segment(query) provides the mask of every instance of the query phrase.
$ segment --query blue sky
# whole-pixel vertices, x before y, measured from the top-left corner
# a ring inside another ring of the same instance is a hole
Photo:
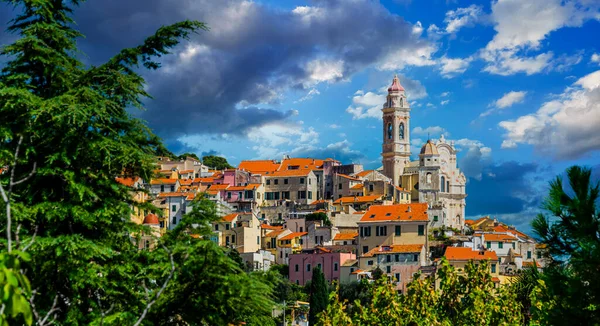
[[[459,164],[468,178],[467,215],[474,217],[489,214],[524,228],[538,211],[548,180],[575,163],[598,168],[600,143],[600,5],[593,1],[528,0],[468,1],[369,1],[365,0],[275,1],[208,0],[173,2],[165,0],[87,1],[74,13],[80,29],[87,37],[80,43],[87,56],[82,58],[89,65],[104,61],[122,47],[134,46],[162,25],[189,18],[206,22],[211,30],[194,36],[163,59],[163,69],[144,73],[154,100],[146,100],[147,111],[138,114],[162,137],[172,151],[220,154],[236,165],[241,159],[280,159],[285,153],[294,156],[334,157],[346,163],[362,163],[367,169],[380,167],[382,98],[395,73],[407,90],[412,111],[411,129],[414,155],[430,133],[433,139],[443,134],[460,148]],[[0,21],[6,22],[14,14],[2,4]],[[0,34],[0,43],[10,42],[15,36]]]

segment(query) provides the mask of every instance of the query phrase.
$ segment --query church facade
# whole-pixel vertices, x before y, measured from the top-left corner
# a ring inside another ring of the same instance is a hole
[[[411,160],[410,137],[410,107],[406,97],[405,90],[400,83],[399,78],[395,76],[391,85],[388,89],[388,95],[382,109],[383,115],[383,137],[382,154],[383,174],[390,178],[395,185],[411,191],[413,201],[424,202],[428,203],[429,228],[449,227],[461,230],[464,226],[466,198],[466,178],[457,166],[456,151],[453,142],[447,142],[442,135],[438,141],[428,140],[422,147],[417,160]]]

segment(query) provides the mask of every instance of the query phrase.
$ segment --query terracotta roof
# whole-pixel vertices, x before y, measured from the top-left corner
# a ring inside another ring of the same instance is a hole
[[[209,187],[209,190],[216,191],[227,190],[230,186],[227,184],[214,184]]]
[[[125,178],[117,177],[116,180],[119,183],[126,186],[131,187],[141,178],[137,177]]]
[[[492,226],[492,231],[497,232],[506,232],[511,231],[504,225],[498,225],[493,227]]]
[[[358,261],[357,259],[349,259],[345,261],[341,266],[348,267],[355,265]]]
[[[358,235],[359,234],[356,232],[352,233],[337,233],[333,240],[335,241],[340,240],[351,240],[355,239]]]
[[[517,241],[517,238],[511,235],[505,234],[483,234],[484,238],[484,242],[485,241],[508,242]],[[476,236],[480,236],[481,234],[482,233],[477,233],[473,235]]]
[[[427,208],[428,207],[427,203],[413,203],[411,204],[383,205],[374,205],[369,207],[360,220],[360,222],[399,221],[428,221]]]
[[[143,224],[157,225],[160,224],[158,217],[158,216],[152,213],[151,213],[147,215],[146,215],[144,219]]]
[[[362,256],[365,257],[371,257],[375,255],[395,253],[419,253],[422,251],[423,245],[419,244],[415,244],[411,245],[399,245],[379,246],[374,248]]]
[[[248,171],[252,173],[259,174],[263,174],[266,172],[271,172],[275,171],[279,168],[280,164],[275,161],[271,160],[254,160],[252,161],[241,161],[238,167],[239,169]]]
[[[187,196],[187,194],[179,192],[172,192],[170,193],[160,193],[158,196],[158,198],[175,197],[182,197]]]
[[[523,262],[523,267],[532,267],[534,266],[534,262]],[[541,265],[536,261],[535,263],[537,268],[541,268]]]
[[[274,226],[266,224],[261,224],[261,228],[263,229],[272,230],[279,230],[283,229],[283,226]]]
[[[290,240],[295,238],[298,237],[304,236],[308,234],[307,232],[293,232],[289,234],[284,236],[278,240]]]
[[[158,179],[154,179],[150,181],[151,185],[164,185],[162,184],[172,185],[176,184],[178,181],[178,179],[160,178]]]
[[[230,186],[230,187],[226,189],[229,191],[241,191],[245,190],[246,187],[244,186]]]
[[[470,219],[465,219],[464,223],[467,225],[471,225],[475,223],[475,221]]]
[[[232,222],[238,215],[239,214],[233,213],[222,217],[221,221]]]
[[[362,190],[363,188],[363,184],[359,184],[361,183],[357,184],[351,187],[350,189],[357,190]]]
[[[245,186],[245,190],[254,190],[261,186],[261,184],[249,184]]]
[[[196,183],[210,183],[212,184],[214,180],[214,177],[205,177],[203,178],[197,178],[193,179],[193,182]]]
[[[185,170],[179,171],[179,174],[183,174],[194,173],[194,170],[192,169],[188,169],[190,170]]]
[[[358,269],[353,272],[350,274],[357,274],[361,273],[368,272],[368,271]]]
[[[360,177],[365,177],[374,172],[376,171],[374,170],[366,170],[355,174],[355,176]]]
[[[216,195],[220,192],[216,190],[208,190],[207,189],[206,194],[211,195]]]
[[[289,170],[277,171],[263,175],[266,177],[273,177],[294,176],[308,176],[312,170],[306,169],[300,169],[296,170]]]
[[[193,181],[192,179],[179,179],[180,186],[181,185],[183,186],[190,185],[194,182]]]
[[[298,169],[307,169],[312,170],[322,168],[324,160],[319,159],[307,158],[291,158],[285,159],[281,162],[280,168],[279,166],[279,171],[289,170],[289,167],[298,167]]]
[[[500,283],[500,279],[497,277],[493,277],[492,280],[492,282],[496,283]]]
[[[535,248],[538,249],[546,249],[547,247],[547,245],[542,243],[539,243],[535,245]]]
[[[196,195],[192,193],[187,195],[186,200],[190,200],[188,201],[194,200]]]
[[[488,260],[497,261],[497,254],[493,251],[478,251],[468,247],[447,247],[444,255],[448,261],[458,261],[481,260]]]
[[[353,203],[362,203],[373,202],[380,199],[383,196],[379,195],[370,195],[366,196],[349,196],[340,198],[335,201],[334,200],[334,204]]]
[[[275,230],[270,232],[265,235],[265,237],[276,237],[280,235],[282,233],[288,230],[286,229],[278,229],[280,230]]]
[[[395,189],[399,190],[397,191],[406,192],[410,192],[398,186],[395,186]]]
[[[359,182],[363,180],[353,177],[343,174],[337,174],[338,177],[340,177],[350,180],[354,181],[358,181]]]
[[[314,201],[308,205],[315,205],[323,203],[326,203],[327,201],[328,200],[320,199],[322,200],[318,200]]]

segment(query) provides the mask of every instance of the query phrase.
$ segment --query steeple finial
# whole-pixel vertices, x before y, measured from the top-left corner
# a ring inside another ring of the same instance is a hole
[[[399,79],[396,74],[393,79],[392,85],[388,88],[388,92],[397,92],[406,90],[400,85]]]

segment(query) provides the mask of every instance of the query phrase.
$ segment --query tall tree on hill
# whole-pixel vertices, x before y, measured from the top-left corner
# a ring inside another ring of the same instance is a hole
[[[310,290],[310,296],[309,325],[316,325],[318,319],[318,315],[327,308],[328,300],[328,286],[323,273],[319,267],[315,267],[313,271]]]
[[[203,164],[213,169],[220,170],[229,169],[234,167],[230,165],[225,158],[219,156],[209,155],[208,156],[204,156],[202,160]]]
[[[548,322],[552,324],[600,324],[600,282],[597,277],[600,273],[600,215],[597,207],[600,191],[600,182],[593,183],[590,169],[574,166],[567,169],[566,173],[570,189],[566,189],[560,176],[550,182],[549,194],[543,206],[552,216],[538,215],[532,224],[534,230],[542,244],[546,246],[547,253],[551,259],[552,263],[544,269],[544,273],[541,277],[548,289],[547,298],[555,302],[555,308],[547,314]]]

